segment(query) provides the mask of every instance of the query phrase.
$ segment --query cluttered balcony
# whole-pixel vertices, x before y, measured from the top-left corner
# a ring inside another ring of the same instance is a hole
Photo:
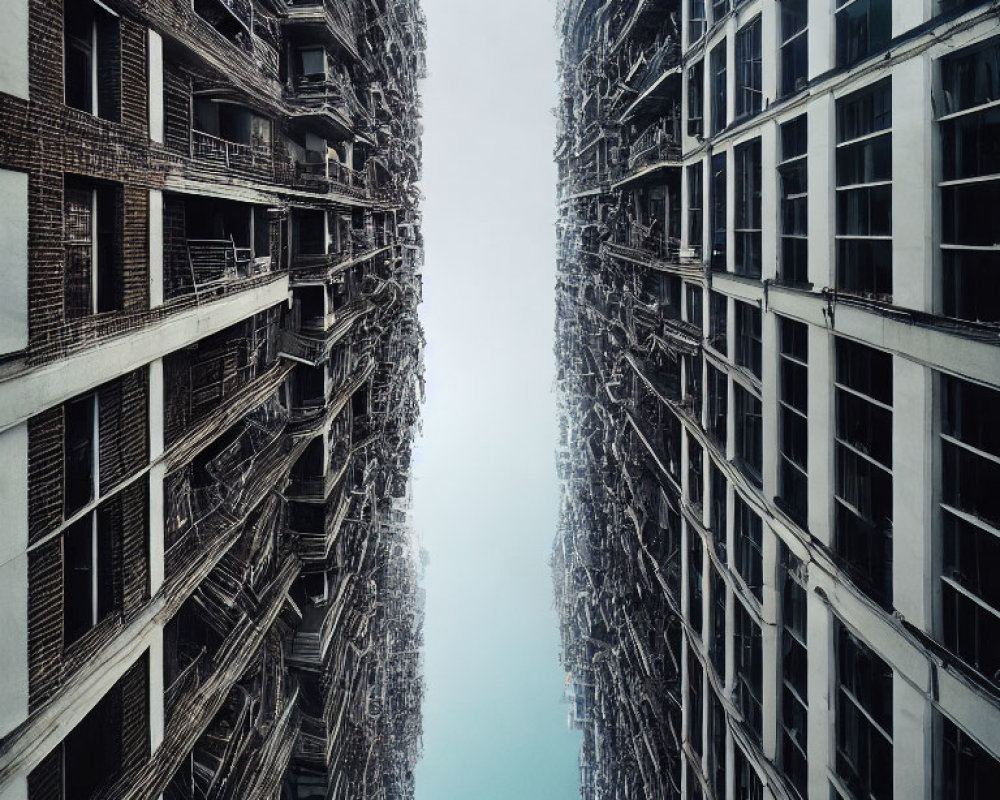
[[[631,141],[628,151],[628,158],[619,162],[614,178],[614,188],[621,188],[654,178],[659,178],[659,174],[665,169],[672,168],[679,170],[681,166],[681,150],[677,117],[668,116],[657,119],[630,137]]]
[[[225,98],[196,96],[193,103],[193,117],[191,135],[191,155],[195,160],[269,180],[273,177],[272,134],[271,121],[236,102]]]
[[[340,53],[354,60],[360,60],[360,55],[357,45],[357,25],[353,13],[353,6],[341,0],[286,0],[284,27],[292,41],[321,41],[337,48]]]
[[[371,127],[371,114],[356,93],[354,83],[346,67],[323,47],[301,47],[295,51],[293,61],[294,66],[288,97],[291,121],[308,124],[333,140],[351,139],[357,132]]]
[[[192,295],[199,301],[256,283],[272,274],[271,233],[277,221],[271,218],[266,207],[233,201],[190,195],[165,194],[163,202],[164,278],[164,296],[167,300]]]

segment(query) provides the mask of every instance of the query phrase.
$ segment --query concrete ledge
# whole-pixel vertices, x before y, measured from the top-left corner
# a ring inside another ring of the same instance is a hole
[[[268,284],[170,316],[162,321],[69,357],[10,377],[0,382],[0,432],[20,423],[40,411],[58,404],[114,378],[198,341],[254,314],[287,300],[289,279],[285,276]]]

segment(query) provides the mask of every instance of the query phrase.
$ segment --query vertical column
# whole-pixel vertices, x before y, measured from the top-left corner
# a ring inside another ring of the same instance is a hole
[[[930,800],[934,783],[933,766],[933,711],[923,694],[894,670],[893,683],[893,792],[895,797],[916,800]]]
[[[763,62],[762,67],[762,85],[763,105],[766,109],[768,104],[778,96],[779,65],[780,61],[779,52],[778,3],[764,3],[761,12],[761,34]],[[764,175],[768,174],[765,167]]]
[[[28,49],[29,43],[28,0],[4,0],[4,20],[0,30],[0,92],[18,97],[25,100],[29,99],[29,66]]]
[[[772,280],[777,277],[777,246],[778,238],[775,234],[780,230],[779,223],[777,172],[776,173],[778,139],[776,122],[772,119],[760,126],[761,142],[761,216],[762,238],[762,263],[761,276],[762,280]]]
[[[818,289],[834,286],[836,214],[835,203],[835,145],[836,141],[835,106],[833,97],[828,93],[819,96],[809,102],[807,122],[807,174],[810,190],[808,198],[808,233],[807,252],[809,281]]]
[[[155,753],[163,740],[165,724],[164,691],[163,654],[163,629],[158,627],[151,633],[148,653],[149,685],[149,735],[151,752]]]
[[[164,284],[163,267],[163,199],[161,190],[149,190],[148,242],[149,250],[148,254],[149,264],[149,308],[154,308],[162,305],[164,300],[163,289]]]
[[[833,68],[835,64],[835,0],[808,0],[808,76],[811,80]]]
[[[763,308],[762,313],[762,440],[774,446],[763,446],[762,473],[763,492],[765,497],[772,498],[778,495],[778,449],[775,443],[779,442],[778,390],[779,386],[778,367],[778,349],[779,341],[777,316]]]
[[[932,629],[932,569],[933,493],[925,488],[934,486],[932,449],[933,445],[933,372],[928,368],[896,355],[893,361],[893,424],[892,439],[893,495],[893,604],[905,620],[929,633]],[[911,487],[925,487],[924,491],[913,491]]]
[[[814,591],[815,582],[810,575],[809,590],[807,597],[808,723],[807,731],[808,797],[824,798],[829,796],[828,770],[832,767],[835,743],[834,734],[834,712],[833,693],[835,689],[834,682],[836,675],[831,613],[827,605]]]
[[[5,735],[27,719],[28,711],[28,559],[26,551],[28,539],[27,477],[28,471],[28,441],[27,424],[23,423],[0,433],[0,462],[3,466],[4,476],[0,481],[0,506],[3,510],[3,534],[0,538],[0,609],[0,634],[4,639],[0,650],[0,710],[0,736]]]
[[[0,286],[4,287],[0,293],[0,353],[10,353],[25,349],[28,345],[28,177],[26,173],[9,170],[0,170],[0,252],[3,256],[0,260]],[[1,76],[4,60],[0,57],[0,74]]]
[[[164,143],[164,102],[163,79],[163,55],[162,38],[156,31],[148,30],[148,85],[149,121],[149,135],[151,140],[160,143]]]
[[[833,385],[835,363],[832,337],[826,328],[810,325],[808,344],[808,418],[807,422],[808,444],[807,464],[808,468],[808,514],[809,530],[819,541],[828,546],[833,545],[832,526],[832,494],[834,490],[833,441],[835,430],[835,405]]]
[[[779,651],[780,636],[777,626],[777,611],[776,606],[777,592],[774,581],[777,568],[777,539],[774,533],[764,524],[762,546],[762,570],[763,580],[762,603],[762,696],[763,750],[766,757],[772,761],[776,760],[778,748],[778,700],[781,682]]]
[[[151,466],[149,480],[149,559],[150,593],[155,594],[162,584],[164,577],[164,487],[165,465],[160,459],[164,451],[164,380],[162,359],[156,359],[149,364],[149,433]]]
[[[934,286],[933,281],[934,250],[933,237],[935,191],[931,191],[934,126],[933,122],[931,74],[932,62],[927,58],[913,58],[900,63],[892,72],[892,191],[894,212],[892,216],[893,256],[893,298],[896,305],[928,312],[933,311]]]

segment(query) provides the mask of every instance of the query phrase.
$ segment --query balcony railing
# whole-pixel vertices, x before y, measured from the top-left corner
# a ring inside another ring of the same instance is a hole
[[[255,141],[251,143],[242,143],[232,142],[202,131],[191,130],[191,153],[193,157],[223,165],[228,168],[256,172],[269,172],[272,167],[271,149],[265,141]]]
[[[302,22],[303,23],[314,24],[321,15],[325,23],[344,48],[350,51],[352,55],[357,56],[355,37],[356,24],[348,4],[342,0],[287,0],[289,8],[287,18],[290,23]]]
[[[676,143],[671,132],[667,130],[670,121],[666,119],[661,119],[649,126],[637,137],[632,145],[627,164],[629,173],[648,165],[663,161],[679,161],[681,156],[680,146]]]
[[[233,238],[216,240],[202,239],[189,239],[187,243],[188,247],[188,256],[192,287],[195,292],[209,291],[215,286],[239,279],[255,277],[271,271],[271,256],[254,257],[252,248],[236,246]]]
[[[323,191],[327,191],[332,188],[344,194],[360,198],[369,197],[369,187],[367,173],[351,169],[336,161],[321,161],[312,163],[299,163],[295,165],[299,182],[308,187]]]

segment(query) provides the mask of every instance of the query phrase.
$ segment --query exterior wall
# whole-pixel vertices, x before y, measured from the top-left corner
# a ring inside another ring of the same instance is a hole
[[[3,210],[0,219],[0,251],[3,255],[0,261],[0,283],[5,287],[0,302],[0,353],[7,353],[23,350],[28,345],[28,222],[27,217],[28,177],[25,173],[0,169],[0,206]]]
[[[573,194],[573,159],[561,157],[560,289],[556,350],[567,375],[561,382],[565,417],[584,426],[613,471],[662,460],[655,443],[663,419],[676,418],[682,430],[680,487],[651,467],[663,489],[681,507],[680,602],[674,612],[684,623],[680,678],[684,748],[693,747],[689,731],[701,729],[701,756],[678,765],[680,792],[633,775],[624,796],[686,797],[712,796],[707,693],[702,699],[702,720],[692,720],[687,653],[693,654],[712,683],[735,690],[734,609],[742,602],[762,631],[763,742],[748,744],[747,719],[727,703],[727,786],[716,798],[742,796],[732,773],[738,751],[746,752],[767,797],[794,798],[797,794],[782,762],[782,545],[804,564],[807,586],[808,740],[806,791],[808,797],[828,797],[836,766],[838,681],[835,636],[837,619],[892,670],[893,797],[929,800],[947,796],[941,717],[979,744],[995,767],[1000,716],[995,679],[944,646],[941,593],[945,543],[942,518],[942,375],[998,389],[1000,353],[992,333],[996,323],[942,317],[942,180],[943,151],[941,59],[996,35],[997,11],[984,2],[944,13],[936,1],[891,2],[891,41],[851,66],[837,66],[835,0],[809,1],[807,85],[780,98],[781,3],[751,0],[713,20],[709,1],[707,33],[692,42],[688,1],[676,5],[681,16],[680,157],[681,230],[677,256],[637,243],[624,257],[613,226],[617,196],[606,186],[592,199]],[[850,340],[891,355],[892,599],[883,608],[850,573],[836,529],[838,477],[837,339]],[[888,76],[892,83],[892,297],[876,298],[838,286],[837,104],[852,93]],[[675,315],[687,315],[687,302],[653,300],[638,287],[658,272],[704,289],[702,403],[696,416],[686,413],[687,391],[660,390],[657,404],[629,400],[615,389],[625,353],[643,379],[668,381],[663,361],[687,352],[675,333]],[[796,522],[781,505],[779,316],[807,325],[807,520]],[[807,114],[808,283],[788,283],[781,273],[782,188],[778,172],[781,124]],[[565,456],[577,467],[565,473],[566,524],[573,530],[606,530],[611,543],[621,506],[642,517],[644,501],[596,470],[570,446]],[[761,277],[735,275],[739,189],[735,155],[740,144],[761,139]],[[762,21],[762,111],[751,118],[735,119],[738,70],[736,33],[759,13]],[[757,603],[738,574],[735,498],[740,496],[762,521],[763,602]],[[734,410],[738,386],[760,397],[763,448],[760,486],[737,461],[740,423]],[[570,14],[564,18],[564,97],[573,97],[596,71],[609,86],[628,82],[596,36],[596,63],[575,74]],[[736,300],[762,309],[761,380],[737,365]],[[725,266],[711,265],[712,213],[711,155],[726,154]],[[722,566],[727,613],[725,669],[717,675],[708,657],[714,599],[709,588],[710,565]],[[718,562],[709,506],[709,464],[721,469],[727,484],[725,547],[729,558]],[[727,48],[727,125],[712,136],[710,52]],[[713,443],[707,385],[710,366],[725,373],[728,404],[725,447]],[[688,65],[704,63],[704,137],[688,136]],[[696,259],[688,229],[691,203],[686,168],[702,165],[703,255]],[[600,259],[582,258],[574,238],[598,208],[606,223]],[[725,354],[710,337],[708,290],[726,297],[728,341]],[[704,449],[703,505],[693,506],[687,469],[696,443]],[[625,411],[647,426],[642,448],[631,449],[616,416]],[[626,171],[615,185],[638,210],[642,178]],[[632,309],[659,311],[656,343],[651,347]],[[693,631],[690,588],[694,572],[701,572],[701,631]],[[563,608],[564,646],[586,629],[585,623]],[[690,564],[688,542],[703,535],[703,564]],[[664,21],[676,10],[667,0],[649,4]],[[583,546],[568,533],[556,541],[569,554]],[[579,361],[581,342],[602,341],[602,348]],[[578,374],[596,361],[596,391]],[[654,37],[652,21],[645,39],[635,33],[635,53]],[[576,120],[564,115],[560,135],[571,136]],[[584,797],[602,797],[595,784],[585,784]],[[628,760],[615,752],[604,756],[606,765]],[[630,133],[622,128],[619,141],[629,153]],[[601,374],[615,376],[602,395]],[[619,304],[602,307],[602,291]]]

